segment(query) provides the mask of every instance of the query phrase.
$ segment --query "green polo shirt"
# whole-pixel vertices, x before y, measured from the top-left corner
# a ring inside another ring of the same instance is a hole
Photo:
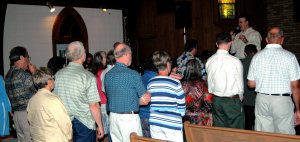
[[[89,104],[95,102],[99,102],[100,98],[98,93],[95,76],[90,72],[84,69],[82,65],[76,63],[70,62],[68,66],[62,69],[56,73],[55,78],[56,76],[54,94],[57,94],[61,99],[67,110],[69,115],[72,120],[75,118],[77,119],[87,127],[94,130],[96,129],[95,125],[95,121],[91,113],[89,108]]]

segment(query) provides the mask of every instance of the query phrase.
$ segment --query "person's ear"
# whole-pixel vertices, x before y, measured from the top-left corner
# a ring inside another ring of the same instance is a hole
[[[281,41],[280,44],[282,45],[284,41],[284,37],[281,37]]]
[[[265,39],[266,43],[269,43],[269,41],[267,37]]]

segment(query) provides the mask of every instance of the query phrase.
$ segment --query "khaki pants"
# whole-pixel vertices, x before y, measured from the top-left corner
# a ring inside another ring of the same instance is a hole
[[[27,111],[15,111],[14,114],[13,118],[15,127],[16,129],[17,136],[18,142],[32,142],[31,136],[30,134],[30,130],[29,123],[27,117]]]
[[[261,94],[258,94],[256,98],[255,111],[255,130],[258,131],[270,132],[286,134],[290,134],[294,135],[295,134],[294,123],[294,105],[292,100],[291,97],[287,96],[273,96]]]

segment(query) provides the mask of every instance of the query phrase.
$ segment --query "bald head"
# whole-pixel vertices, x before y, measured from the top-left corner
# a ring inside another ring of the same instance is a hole
[[[281,30],[279,27],[272,27],[268,32],[267,36],[266,41],[268,44],[283,44],[284,39],[283,34],[282,28]]]
[[[131,52],[131,48],[127,45],[123,43],[121,43],[117,45],[114,50],[114,55],[116,59],[117,62],[120,62],[126,64],[128,67],[131,63],[132,58],[131,54],[132,54]]]

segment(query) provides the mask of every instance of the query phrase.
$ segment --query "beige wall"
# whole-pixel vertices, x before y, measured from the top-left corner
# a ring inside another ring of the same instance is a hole
[[[54,22],[56,17],[59,13],[64,7],[55,7],[56,9],[55,13],[50,13],[48,8],[44,6],[22,5],[12,4],[8,4],[6,14],[4,28],[3,52],[4,68],[4,74],[6,74],[9,68],[9,52],[13,47],[18,46],[23,46],[27,48],[29,53],[31,57],[32,63],[37,65],[39,67],[46,66],[48,61],[53,55],[52,50],[52,30]],[[101,50],[107,51],[111,49],[114,42],[119,41],[123,41],[122,10],[108,10],[107,14],[99,10],[101,9],[85,8],[74,8],[80,14],[86,25],[88,33],[89,49],[91,53]]]

